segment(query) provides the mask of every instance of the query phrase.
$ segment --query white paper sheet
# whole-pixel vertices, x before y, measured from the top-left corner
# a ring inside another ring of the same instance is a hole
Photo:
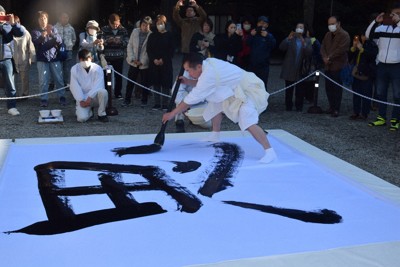
[[[168,139],[160,152],[151,154],[116,156],[110,151],[115,148],[142,145],[152,143],[152,136],[147,140],[88,143],[50,144],[12,144],[2,170],[0,189],[0,232],[17,230],[48,219],[38,189],[38,178],[33,168],[37,165],[55,161],[103,163],[142,166],[156,166],[166,172],[168,182],[180,186],[195,196],[203,205],[195,212],[191,213],[178,210],[181,206],[162,190],[130,191],[137,202],[157,202],[166,212],[161,214],[95,225],[70,232],[51,235],[41,235],[20,233],[0,234],[0,249],[3,266],[180,266],[209,263],[230,260],[324,250],[372,243],[399,241],[400,208],[396,204],[326,167],[270,135],[270,140],[279,157],[278,161],[268,165],[259,164],[257,160],[264,154],[261,148],[250,136],[222,137],[223,141],[242,151],[243,157],[229,180],[232,185],[208,197],[198,193],[220,161],[218,149],[187,135],[181,135],[182,138]],[[315,212],[326,208],[343,218],[339,223],[321,223],[307,222],[257,210],[258,205],[281,211]],[[69,196],[68,201],[75,214],[115,208],[106,194],[80,196]],[[100,186],[98,171],[66,170],[64,187],[75,187]],[[176,162],[186,162],[190,160],[202,163],[196,171],[181,174],[173,171]],[[119,181],[123,184],[148,181],[139,175],[123,173]],[[244,208],[233,204],[252,204],[251,208]]]

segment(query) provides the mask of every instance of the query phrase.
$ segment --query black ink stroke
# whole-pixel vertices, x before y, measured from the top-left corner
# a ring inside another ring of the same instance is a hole
[[[41,221],[15,231],[11,231],[6,233],[21,233],[43,235],[58,234],[73,231],[98,224],[147,216],[166,212],[158,204],[153,202],[143,203],[138,203],[130,192],[132,191],[151,190],[162,190],[172,197],[177,203],[181,211],[192,213],[196,212],[202,205],[201,201],[186,188],[178,184],[160,168],[156,166],[149,166],[127,165],[100,163],[81,162],[69,162],[57,161],[39,165],[34,168],[37,174],[39,191],[49,221]],[[96,211],[80,214],[75,214],[70,204],[69,196],[84,195],[89,195],[92,194],[107,194],[116,208]],[[97,171],[101,186],[81,187],[75,187],[65,188],[65,170]],[[122,181],[121,173],[127,173],[140,175],[148,181],[148,183],[133,183],[129,184]]]
[[[231,201],[222,201],[224,203],[244,208],[249,209],[257,210],[262,212],[274,214],[301,221],[311,223],[330,224],[334,224],[342,222],[342,217],[335,212],[336,211],[326,209],[322,209],[314,211],[306,211],[295,209],[291,209],[276,207],[268,205],[263,205],[243,202]]]
[[[160,151],[162,146],[158,144],[154,143],[149,145],[145,145],[130,147],[125,147],[115,148],[111,150],[111,151],[115,153],[115,155],[120,157],[124,155],[133,154],[147,154],[154,153]]]
[[[176,165],[172,170],[177,173],[186,173],[196,171],[201,165],[201,163],[197,161],[190,161],[184,162],[174,161],[170,161]]]
[[[235,172],[242,162],[244,155],[243,151],[237,144],[223,142],[219,142],[211,145],[215,148],[215,154],[214,156],[215,160],[212,164],[213,169],[209,173],[207,178],[205,181],[203,186],[199,189],[198,193],[204,196],[211,197],[216,193],[224,190],[227,188],[232,186],[231,180]]]

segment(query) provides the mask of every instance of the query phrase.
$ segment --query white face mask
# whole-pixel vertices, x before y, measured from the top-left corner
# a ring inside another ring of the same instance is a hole
[[[161,24],[159,25],[157,25],[157,30],[161,32],[165,30],[165,25]]]
[[[328,25],[328,28],[330,32],[334,32],[338,29],[337,28],[336,24],[332,24],[334,25]]]
[[[90,61],[80,61],[80,65],[85,69],[89,68],[91,66],[92,62]]]
[[[92,36],[93,36],[98,32],[94,29],[89,28],[88,30],[88,34]]]
[[[249,24],[245,24],[244,23],[243,28],[245,31],[249,31],[251,29],[251,25]]]
[[[304,31],[304,29],[300,28],[296,28],[295,32],[296,30],[296,33],[302,34]]]

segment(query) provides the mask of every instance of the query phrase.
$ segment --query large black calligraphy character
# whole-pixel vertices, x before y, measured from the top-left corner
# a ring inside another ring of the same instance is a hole
[[[162,213],[166,211],[156,203],[152,202],[144,203],[138,203],[130,192],[138,191],[161,190],[165,192],[173,198],[178,204],[181,211],[192,213],[197,211],[202,205],[201,201],[187,189],[176,183],[160,168],[156,166],[146,166],[113,164],[82,162],[65,162],[59,161],[38,165],[34,168],[37,174],[39,191],[49,221],[44,221],[38,222],[24,228],[8,233],[17,232],[31,234],[44,235],[57,234],[72,231],[99,224],[122,220],[130,219]],[[70,204],[69,196],[91,195],[92,194],[107,194],[115,206],[115,208],[101,210],[79,214],[75,214]],[[72,170],[93,171],[98,172],[99,186],[72,187],[63,187],[66,178],[64,174],[66,170]],[[127,173],[139,175],[149,182],[123,183],[121,173]]]
[[[6,232],[7,233],[21,233],[41,235],[58,234],[73,231],[100,224],[158,214],[166,212],[158,203],[154,202],[139,203],[134,196],[134,192],[159,190],[164,192],[177,202],[178,209],[183,212],[196,213],[202,206],[200,199],[173,179],[161,168],[157,166],[145,166],[102,163],[54,161],[38,165],[34,168],[37,174],[39,192],[47,215],[48,220],[38,222],[18,230]],[[234,176],[244,157],[244,152],[238,145],[224,142],[209,145],[215,148],[215,153],[210,164],[202,174],[206,174],[198,191],[200,195],[211,198],[215,194],[233,186]],[[328,224],[338,223],[342,221],[342,217],[332,210],[324,209],[313,211],[307,211],[283,208],[266,205],[233,201],[229,200],[222,203],[281,216],[306,222]],[[107,209],[75,214],[69,197],[102,194],[106,194],[115,207]],[[97,176],[100,184],[89,186],[65,187],[66,170],[72,170],[87,171]],[[178,174],[196,171],[201,166],[200,162],[190,160],[185,162],[169,161],[175,165],[171,170]],[[117,155],[122,156],[137,153],[134,147],[119,148],[111,150]],[[124,181],[123,174],[129,174],[146,179],[128,183]]]

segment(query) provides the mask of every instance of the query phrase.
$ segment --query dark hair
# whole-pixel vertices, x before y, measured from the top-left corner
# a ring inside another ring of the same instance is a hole
[[[110,15],[109,18],[109,22],[113,22],[118,21],[120,20],[120,16],[118,14],[114,13]]]
[[[302,35],[304,38],[307,37],[307,31],[309,31],[308,27],[309,28],[305,22],[301,21],[300,21],[296,23],[296,27],[298,24],[302,24],[304,26],[304,30]]]
[[[255,23],[254,20],[255,20],[253,16],[249,15],[245,15],[247,16],[243,16],[240,21],[241,21],[241,25],[242,24],[246,21],[248,21],[252,26],[253,27]]]
[[[225,29],[224,27],[226,33],[227,31],[227,30],[229,26],[229,25],[233,24],[237,25],[236,24],[233,20],[228,20],[225,25]]]
[[[202,25],[202,28],[206,22],[208,24],[210,28],[210,32],[213,31],[213,25],[214,27],[212,20],[209,18],[207,18],[207,19],[203,21],[201,25]]]
[[[183,64],[188,63],[188,64],[190,68],[195,68],[198,64],[202,65],[204,58],[202,54],[196,52],[192,52],[187,54],[184,56]]]
[[[78,58],[83,60],[87,60],[87,59],[92,57],[92,55],[90,51],[86,49],[83,49],[79,51],[78,54]]]

